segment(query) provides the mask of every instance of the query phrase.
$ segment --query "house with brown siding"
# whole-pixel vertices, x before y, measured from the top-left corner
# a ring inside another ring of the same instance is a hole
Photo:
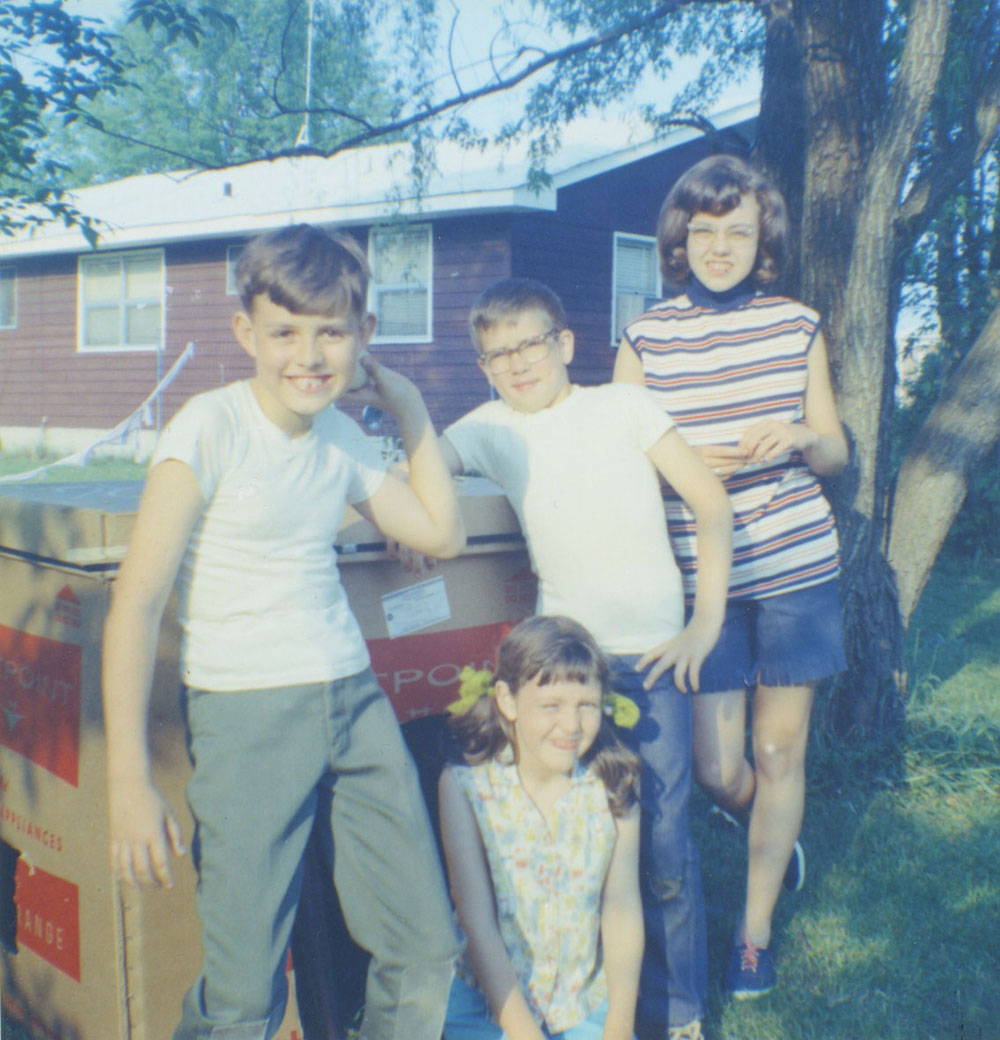
[[[237,303],[232,274],[242,243],[260,231],[299,221],[346,228],[367,250],[373,273],[370,306],[379,321],[372,351],[420,385],[439,428],[488,397],[488,388],[476,365],[465,322],[470,304],[486,284],[509,275],[536,277],[552,286],[563,298],[578,340],[572,378],[584,385],[608,380],[620,326],[660,293],[654,238],[656,215],[667,189],[687,166],[712,150],[745,148],[757,103],[720,113],[713,122],[722,132],[712,139],[687,128],[656,140],[626,139],[634,128],[592,121],[567,129],[562,150],[549,161],[550,182],[537,192],[527,184],[527,162],[515,151],[469,151],[447,143],[438,147],[435,172],[419,193],[413,189],[405,147],[382,145],[324,157],[291,158],[218,170],[132,177],[74,192],[75,205],[98,221],[99,243],[93,249],[76,229],[56,225],[0,242],[0,450],[76,451],[130,415],[144,402],[190,343],[194,354],[142,414],[145,430],[124,447],[141,458],[148,451],[157,430],[189,395],[250,374],[250,361],[233,342],[230,322]]]

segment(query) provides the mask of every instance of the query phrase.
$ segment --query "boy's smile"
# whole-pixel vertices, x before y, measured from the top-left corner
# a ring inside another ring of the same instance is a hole
[[[368,314],[360,322],[352,316],[332,316],[294,313],[262,294],[255,297],[251,315],[241,312],[234,317],[234,332],[240,344],[255,361],[256,374],[251,384],[259,404],[267,417],[291,437],[302,435],[310,429],[315,416],[347,391],[355,374],[358,355],[363,351],[373,331],[373,320]]]
[[[479,332],[479,348],[481,365],[490,384],[504,401],[517,411],[529,413],[540,411],[562,400],[570,393],[571,387],[566,366],[572,361],[574,342],[572,333],[569,329],[556,330],[549,315],[541,309],[531,308]],[[532,362],[526,359],[520,351],[505,355],[510,366],[504,371],[495,374],[482,359],[497,352],[509,351],[542,339],[548,348],[541,358]]]
[[[724,292],[738,285],[753,272],[756,260],[760,220],[760,205],[755,195],[744,194],[734,209],[722,215],[700,212],[693,214],[688,226],[687,245],[688,264],[695,277],[708,289],[715,292]]]

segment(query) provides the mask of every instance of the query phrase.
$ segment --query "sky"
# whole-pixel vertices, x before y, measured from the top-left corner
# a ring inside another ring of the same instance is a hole
[[[498,0],[440,0],[442,35],[450,33],[451,59],[458,70],[462,89],[469,90],[481,85],[490,72],[487,56],[489,43],[494,39],[501,25],[497,10],[501,5]],[[469,111],[469,118],[487,131],[496,130],[516,107],[518,97],[527,91],[526,83],[520,91],[508,91],[477,101]],[[527,0],[503,0],[502,6],[507,19],[514,20],[520,15],[531,27],[531,42],[543,46],[560,46],[568,41],[553,37],[540,28],[538,15],[532,13]],[[66,9],[72,13],[112,22],[127,10],[129,0],[66,0]],[[717,108],[722,110],[744,102],[758,93],[759,85],[756,80],[745,85],[732,88],[720,99]],[[654,100],[663,103],[664,84],[651,76],[646,83],[637,83],[633,101]],[[697,59],[686,59],[677,63],[677,83],[684,83],[697,71]],[[441,96],[455,92],[450,73],[442,61]],[[619,106],[611,113],[624,115],[625,109]],[[458,15],[452,26],[450,11],[457,11]],[[442,39],[442,57],[446,52],[447,39]]]

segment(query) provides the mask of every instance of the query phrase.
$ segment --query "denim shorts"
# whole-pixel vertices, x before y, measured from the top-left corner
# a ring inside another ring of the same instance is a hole
[[[475,988],[456,975],[453,979],[443,1036],[445,1040],[506,1040],[506,1035],[494,1021],[485,997]],[[552,1033],[543,1027],[543,1035],[549,1040],[601,1040],[608,1007],[606,999],[584,1020],[560,1032]]]
[[[719,641],[701,666],[700,693],[716,693],[754,687],[758,682],[770,686],[792,686],[809,684],[843,671],[846,667],[838,580],[834,579],[818,585],[758,600],[733,600],[728,603]]]

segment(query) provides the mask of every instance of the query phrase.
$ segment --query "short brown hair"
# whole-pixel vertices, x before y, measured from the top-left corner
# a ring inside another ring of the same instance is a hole
[[[769,179],[752,168],[745,160],[733,155],[715,155],[702,160],[690,167],[671,188],[660,210],[657,225],[657,243],[663,280],[673,287],[685,286],[690,276],[686,245],[689,221],[698,211],[721,215],[736,209],[743,195],[754,194],[760,207],[760,231],[755,266],[749,277],[758,286],[770,285],[780,277],[786,256],[789,230],[786,206],[780,191]]]
[[[506,682],[514,696],[524,684],[536,680],[542,686],[559,682],[595,683],[603,696],[611,692],[611,673],[608,661],[587,629],[572,619],[561,616],[536,616],[522,621],[509,633],[500,646],[494,680]],[[600,730],[581,762],[592,767],[604,784],[612,812],[622,816],[638,799],[639,766],[637,757],[623,745],[602,709]],[[496,758],[509,746],[515,750],[511,725],[499,710],[494,696],[482,696],[467,713],[450,717],[450,722],[463,747],[465,760],[472,765]]]
[[[527,310],[538,309],[547,314],[556,329],[560,330],[566,327],[567,321],[562,302],[556,293],[547,286],[533,278],[511,277],[494,283],[482,292],[473,305],[469,318],[470,333],[477,350],[481,350],[479,335],[504,321],[516,319],[519,314]]]
[[[236,271],[239,295],[244,308],[249,314],[257,295],[266,295],[274,303],[294,313],[353,317],[360,320],[366,314],[369,270],[365,254],[352,236],[342,231],[329,231],[307,224],[297,224],[264,233],[251,240],[242,252]]]

